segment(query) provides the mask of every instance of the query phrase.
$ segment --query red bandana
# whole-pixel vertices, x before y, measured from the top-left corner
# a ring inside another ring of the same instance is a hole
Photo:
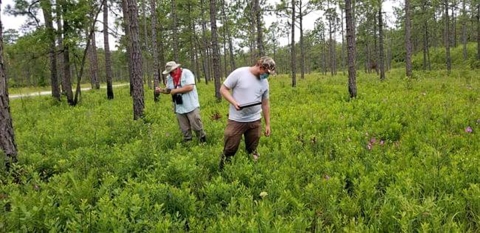
[[[182,70],[179,68],[176,69],[170,73],[171,77],[172,75],[173,81],[175,88],[179,86],[180,84],[180,79],[182,74]]]

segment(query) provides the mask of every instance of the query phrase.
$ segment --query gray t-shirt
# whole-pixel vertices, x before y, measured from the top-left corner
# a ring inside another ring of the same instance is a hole
[[[226,79],[223,84],[227,87],[232,90],[232,96],[240,105],[250,103],[256,103],[269,98],[269,82],[265,79],[261,80],[250,72],[250,67],[242,67],[233,71]],[[261,114],[262,110],[261,105],[256,105],[251,107],[247,107],[237,111],[234,106],[230,104],[229,111],[229,119],[238,122],[252,122],[261,119]]]

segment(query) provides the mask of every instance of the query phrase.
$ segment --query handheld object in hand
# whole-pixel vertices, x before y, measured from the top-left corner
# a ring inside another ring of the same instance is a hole
[[[240,109],[240,110],[244,108],[250,107],[258,105],[259,105],[263,102],[249,102],[251,103],[247,103],[239,105]]]

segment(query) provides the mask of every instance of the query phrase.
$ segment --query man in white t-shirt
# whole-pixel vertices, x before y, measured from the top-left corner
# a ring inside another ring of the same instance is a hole
[[[200,115],[200,107],[198,95],[195,83],[195,78],[192,72],[185,68],[181,68],[181,64],[178,64],[174,61],[168,61],[162,74],[168,74],[167,79],[166,88],[156,87],[156,93],[171,94],[175,112],[183,135],[183,142],[192,141],[192,128],[196,135],[201,143],[206,142],[206,137]]]
[[[267,79],[269,75],[275,72],[275,62],[271,57],[264,56],[259,59],[256,64],[250,67],[242,67],[235,70],[227,77],[220,89],[222,96],[230,103],[229,110],[229,119],[224,134],[224,147],[220,162],[220,169],[223,169],[224,163],[234,156],[238,149],[240,143],[243,135],[245,138],[245,144],[247,152],[252,155],[255,161],[260,157],[257,148],[261,134],[261,125],[262,111],[265,122],[265,136],[270,136],[270,118],[269,95],[269,84]]]

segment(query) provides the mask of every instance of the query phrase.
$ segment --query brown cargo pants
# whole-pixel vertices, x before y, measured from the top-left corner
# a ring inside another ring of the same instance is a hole
[[[249,154],[255,153],[260,140],[261,132],[261,120],[256,121],[252,122],[237,122],[229,119],[224,133],[224,146],[223,155],[227,158],[235,155],[238,149],[243,134],[245,138],[245,146],[248,153]]]

